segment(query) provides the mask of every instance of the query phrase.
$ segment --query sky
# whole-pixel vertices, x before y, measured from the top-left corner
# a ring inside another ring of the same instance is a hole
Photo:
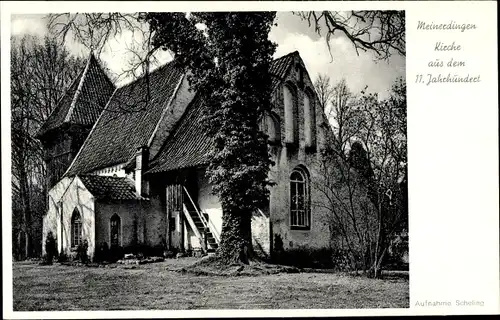
[[[330,75],[333,85],[344,78],[352,92],[358,93],[367,86],[369,92],[378,93],[381,98],[386,97],[395,79],[399,77],[405,78],[405,57],[394,55],[387,61],[374,61],[374,53],[366,52],[361,52],[357,54],[352,44],[344,37],[335,37],[330,40],[330,52],[327,45],[325,38],[318,35],[308,23],[290,12],[278,12],[276,20],[277,26],[273,27],[268,37],[278,45],[275,55],[276,58],[297,50],[304,62],[311,78],[314,82],[319,73]],[[102,52],[100,57],[111,71],[117,74],[121,74],[123,70],[129,68],[127,55],[133,35],[128,31],[109,42]],[[11,22],[11,33],[15,36],[21,36],[26,34],[35,35],[42,37],[48,33],[47,21],[43,15],[13,15]],[[88,51],[84,46],[70,39],[65,44],[73,54],[83,56],[88,55]],[[169,61],[172,57],[164,51],[158,59],[165,62]],[[117,85],[122,85],[131,80],[126,78],[119,78]]]

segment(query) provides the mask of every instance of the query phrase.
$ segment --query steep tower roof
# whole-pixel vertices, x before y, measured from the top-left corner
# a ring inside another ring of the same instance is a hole
[[[41,138],[49,133],[68,124],[75,124],[87,126],[92,126],[95,122],[105,106],[115,89],[115,87],[100,66],[93,53],[91,54],[85,67],[79,74],[72,83],[53,111],[42,126],[37,134],[37,138]]]

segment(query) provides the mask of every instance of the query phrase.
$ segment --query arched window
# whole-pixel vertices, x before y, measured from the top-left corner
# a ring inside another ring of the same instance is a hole
[[[81,216],[77,208],[75,208],[72,215],[71,224],[71,246],[74,247],[78,247],[82,242],[82,223]]]
[[[121,244],[121,221],[120,217],[116,214],[115,214],[111,217],[110,222],[110,242],[111,246],[120,246]]]
[[[267,113],[262,117],[261,124],[261,130],[267,134],[268,136],[268,140],[270,144],[279,144],[281,141],[281,134],[279,118],[276,114],[272,113],[274,112],[269,113],[265,112]]]
[[[314,96],[308,88],[304,93],[304,128],[305,148],[314,148],[316,143],[316,117],[314,101]]]
[[[290,144],[294,144],[298,143],[298,122],[297,124],[298,114],[296,96],[296,91],[290,84],[286,84],[283,88],[284,109],[285,137],[285,143]]]
[[[291,229],[310,229],[310,206],[309,183],[309,178],[307,172],[302,167],[297,167],[292,172],[290,176],[290,225]]]

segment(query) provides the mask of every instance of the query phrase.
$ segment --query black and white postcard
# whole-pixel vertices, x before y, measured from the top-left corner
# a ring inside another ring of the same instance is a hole
[[[496,1],[228,2],[10,2],[2,3],[2,248],[4,317],[11,319],[105,317],[119,318],[191,317],[499,314],[498,119]]]

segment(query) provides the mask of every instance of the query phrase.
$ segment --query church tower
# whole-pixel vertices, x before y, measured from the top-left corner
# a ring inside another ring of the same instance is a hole
[[[43,144],[48,177],[48,189],[52,188],[61,178],[75,157],[107,103],[116,88],[100,66],[95,56],[91,53],[86,65],[72,83],[53,111],[37,133],[37,137]]]

